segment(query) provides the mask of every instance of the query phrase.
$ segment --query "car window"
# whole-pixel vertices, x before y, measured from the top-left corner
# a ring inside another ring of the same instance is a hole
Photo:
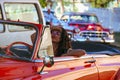
[[[87,22],[88,20],[88,18],[86,16],[74,15],[70,17],[70,21],[75,22]]]
[[[70,21],[75,22],[87,22],[85,23],[92,22],[97,23],[98,21],[97,17],[89,15],[73,15],[71,16],[70,17]]]
[[[4,32],[4,28],[3,25],[0,24],[0,33]]]
[[[76,19],[82,20],[82,17],[78,15],[74,15],[69,18],[76,20],[78,20]]]
[[[0,26],[9,28],[10,31],[12,31],[12,32],[8,32],[8,31],[5,33],[0,33],[1,40],[0,41],[0,48],[4,48],[3,49],[5,48],[6,52],[8,51],[8,55],[9,53],[10,55],[9,50],[11,51],[11,55],[18,57],[20,57],[31,58],[32,56],[33,47],[34,43],[32,43],[31,36],[32,34],[36,32],[37,33],[35,28],[33,26],[20,23],[18,25],[17,22],[14,24],[6,23],[2,24],[4,23],[0,23]],[[36,36],[35,37],[36,39]]]
[[[26,26],[17,25],[7,24],[1,24],[0,22],[0,26],[4,27],[7,28],[5,27],[9,28],[10,32],[2,33],[1,33],[0,37],[2,38],[1,41],[0,45],[2,46],[6,46],[13,42],[15,42],[19,41],[29,43],[31,45],[32,45],[31,36],[35,31],[36,30],[32,27]]]
[[[97,17],[95,16],[89,16],[89,22],[93,22],[97,23],[98,21]]]
[[[39,22],[38,19],[39,21],[37,11],[35,5],[36,4],[27,4],[23,3],[25,4],[21,3],[22,4],[18,3],[6,3],[4,4],[5,8],[5,13],[8,21],[9,20],[15,20],[19,21],[17,20],[24,21],[28,21],[36,23],[40,23]]]
[[[33,30],[33,28],[24,26],[19,26],[18,28],[18,25],[7,25],[8,29],[10,32],[23,31],[28,31]]]
[[[0,23],[0,33],[3,32],[4,32],[4,28]],[[2,18],[2,10],[0,5],[0,21]]]
[[[2,10],[0,5],[0,19],[2,19]]]

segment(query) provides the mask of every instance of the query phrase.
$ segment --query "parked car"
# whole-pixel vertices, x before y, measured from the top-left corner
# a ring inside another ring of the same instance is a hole
[[[89,13],[85,12],[87,13],[73,12],[67,12],[69,13],[64,13],[61,18],[60,21],[61,19],[61,23],[63,27],[67,30],[71,38],[71,40],[76,41],[89,41],[98,42],[113,43],[115,41],[114,38],[113,30],[111,29],[106,28],[101,25],[99,21],[97,16],[96,15],[92,13]]]
[[[52,45],[47,45],[49,44],[47,43],[52,44],[51,37],[49,32],[46,32],[46,30],[49,30],[49,27],[45,27],[41,24],[32,23],[28,22],[12,21],[8,21],[0,20],[0,27],[4,27],[2,28],[6,30],[4,31],[6,32],[0,33],[0,38],[5,40],[0,40],[0,79],[3,80],[15,80],[13,79],[22,80],[68,80],[66,79],[73,80],[109,80],[113,77],[116,72],[120,67],[120,51],[119,47],[113,46],[109,46],[112,44],[104,45],[106,44],[88,43],[83,43],[75,41],[76,42],[72,42],[73,49],[79,48],[87,50],[87,54],[83,56],[79,57],[68,56],[64,57],[54,57],[53,52]],[[35,40],[32,44],[31,38],[31,34],[34,34],[32,33],[36,33],[35,38]]]

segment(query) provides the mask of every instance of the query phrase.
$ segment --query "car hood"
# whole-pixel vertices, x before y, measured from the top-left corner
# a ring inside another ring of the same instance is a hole
[[[94,26],[95,27],[100,26],[100,27],[102,26],[98,23],[79,23],[75,22],[71,22],[67,24],[72,25],[74,25],[72,26],[78,25],[78,27],[88,27],[88,25]]]
[[[69,26],[73,26],[80,29],[81,31],[84,30],[97,31],[105,31],[109,32],[111,30],[109,28],[105,28],[99,23],[81,23],[73,22],[69,22],[68,24]]]
[[[88,22],[78,23],[80,22],[69,22],[69,24],[81,24],[85,25],[90,24],[95,24],[100,25],[100,23]]]

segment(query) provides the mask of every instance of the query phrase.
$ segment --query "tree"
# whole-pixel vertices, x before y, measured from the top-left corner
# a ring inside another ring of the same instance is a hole
[[[46,0],[39,0],[40,3],[43,9],[44,8],[48,5],[47,4]]]
[[[90,2],[93,7],[100,8],[104,8],[108,7],[108,5],[111,1],[115,1],[113,0],[88,0],[88,2]]]

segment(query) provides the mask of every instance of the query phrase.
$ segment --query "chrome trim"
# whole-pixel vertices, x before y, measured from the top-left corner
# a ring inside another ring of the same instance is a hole
[[[104,31],[100,32],[101,31],[81,31],[80,34],[80,36],[85,37],[89,36],[90,37],[108,37],[109,35],[109,33]]]
[[[90,58],[94,58],[107,57],[111,57],[107,55],[102,55],[104,54],[100,55],[86,55],[79,57],[68,56],[66,57],[55,57],[53,58],[54,62],[65,61],[75,60],[79,59]],[[34,62],[43,62],[43,60],[34,60]]]
[[[79,59],[90,58],[98,58],[107,57],[111,57],[107,55],[83,55],[85,56],[78,57],[74,57],[70,56],[66,57],[54,57],[54,62],[65,61],[75,60]]]
[[[74,34],[74,36],[70,39],[73,41],[87,41],[100,42],[112,43],[115,42],[114,37],[113,36],[115,35],[110,35],[109,32],[103,31],[99,32],[101,31],[82,31],[78,34]],[[112,36],[112,37],[111,38],[111,36]]]
[[[62,61],[67,61],[71,60],[80,59],[79,57],[77,58],[70,56],[72,57],[55,57],[54,60],[55,62]]]
[[[41,60],[37,59],[39,60],[34,60],[31,62],[37,62],[35,63],[43,62],[43,60]]]

